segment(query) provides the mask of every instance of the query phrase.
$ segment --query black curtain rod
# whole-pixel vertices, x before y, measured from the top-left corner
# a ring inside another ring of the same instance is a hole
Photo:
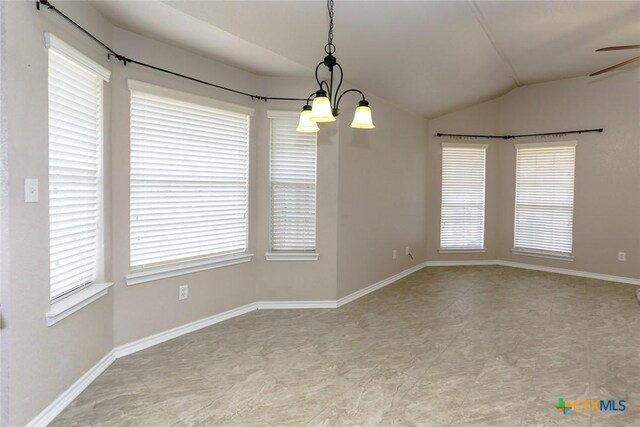
[[[436,137],[462,137],[475,138],[498,139],[504,139],[504,140],[517,138],[528,137],[551,136],[573,134],[591,133],[595,132],[602,133],[604,128],[597,128],[595,129],[586,129],[567,131],[554,132],[542,133],[526,134],[514,135],[486,135],[464,134],[436,133]]]
[[[132,59],[119,54],[80,25],[62,12],[47,0],[40,0],[35,2],[37,10],[40,10],[40,5],[46,6],[50,10],[56,13],[108,51],[107,58],[111,59],[112,56],[123,63],[125,66],[129,63],[135,64],[158,71],[206,85],[241,95],[249,97],[253,100],[274,101],[302,101],[306,102],[307,98],[279,97],[256,95],[230,88],[185,75],[169,70],[149,64]]]

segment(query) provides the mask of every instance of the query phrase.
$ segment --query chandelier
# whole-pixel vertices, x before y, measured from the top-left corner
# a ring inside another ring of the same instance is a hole
[[[360,100],[350,127],[364,129],[371,129],[375,127],[372,121],[371,110],[363,92],[357,89],[349,89],[340,93],[340,89],[343,82],[343,71],[334,54],[336,50],[333,40],[333,13],[334,0],[327,0],[327,8],[330,21],[328,35],[328,41],[324,49],[327,56],[316,67],[315,76],[319,89],[310,95],[301,113],[297,131],[307,133],[312,133],[320,131],[317,123],[334,122],[340,113],[339,106],[341,100],[344,95],[351,92],[356,92],[362,96],[362,100]],[[329,82],[320,79],[318,74],[323,64],[329,71]],[[334,71],[336,67],[339,72],[339,80],[334,88]]]

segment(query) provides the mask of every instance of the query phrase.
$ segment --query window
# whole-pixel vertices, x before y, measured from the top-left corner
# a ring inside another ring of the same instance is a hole
[[[514,253],[521,251],[564,256],[570,256],[572,251],[573,210],[574,196],[574,178],[576,142],[561,142],[563,143],[516,144],[517,153],[516,192]]]
[[[46,39],[48,51],[49,191],[50,296],[53,302],[103,278],[102,175],[103,127],[103,81],[109,81],[110,72],[47,32]]]
[[[246,254],[248,241],[248,178],[250,109],[135,81],[128,81],[131,92],[131,119],[130,232],[130,264],[132,272],[152,269],[190,265],[228,265],[234,254]]]
[[[485,181],[486,144],[479,144],[442,143],[442,185],[440,251],[465,251],[484,250]]]
[[[277,253],[306,253],[314,254],[316,247],[316,178],[317,142],[315,133],[301,133],[296,131],[299,114],[279,111],[269,111],[271,121],[270,182],[271,201],[270,214],[270,239],[272,256],[267,255],[267,259],[278,259]],[[299,259],[318,259],[312,255],[306,258],[302,255]],[[285,259],[293,259],[288,254]]]

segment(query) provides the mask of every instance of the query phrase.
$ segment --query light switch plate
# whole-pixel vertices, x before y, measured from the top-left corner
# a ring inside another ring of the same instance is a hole
[[[34,178],[25,178],[25,203],[34,203],[38,202],[38,179]]]

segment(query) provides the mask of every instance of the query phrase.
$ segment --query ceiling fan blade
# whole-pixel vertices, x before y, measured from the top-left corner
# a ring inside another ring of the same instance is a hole
[[[617,64],[607,68],[600,70],[589,75],[590,76],[596,76],[606,72],[611,71],[618,68],[634,62],[640,61],[640,56],[633,58]]]
[[[614,46],[601,48],[596,50],[596,52],[607,51],[625,50],[634,49],[640,49],[640,45],[628,45],[624,46]]]

